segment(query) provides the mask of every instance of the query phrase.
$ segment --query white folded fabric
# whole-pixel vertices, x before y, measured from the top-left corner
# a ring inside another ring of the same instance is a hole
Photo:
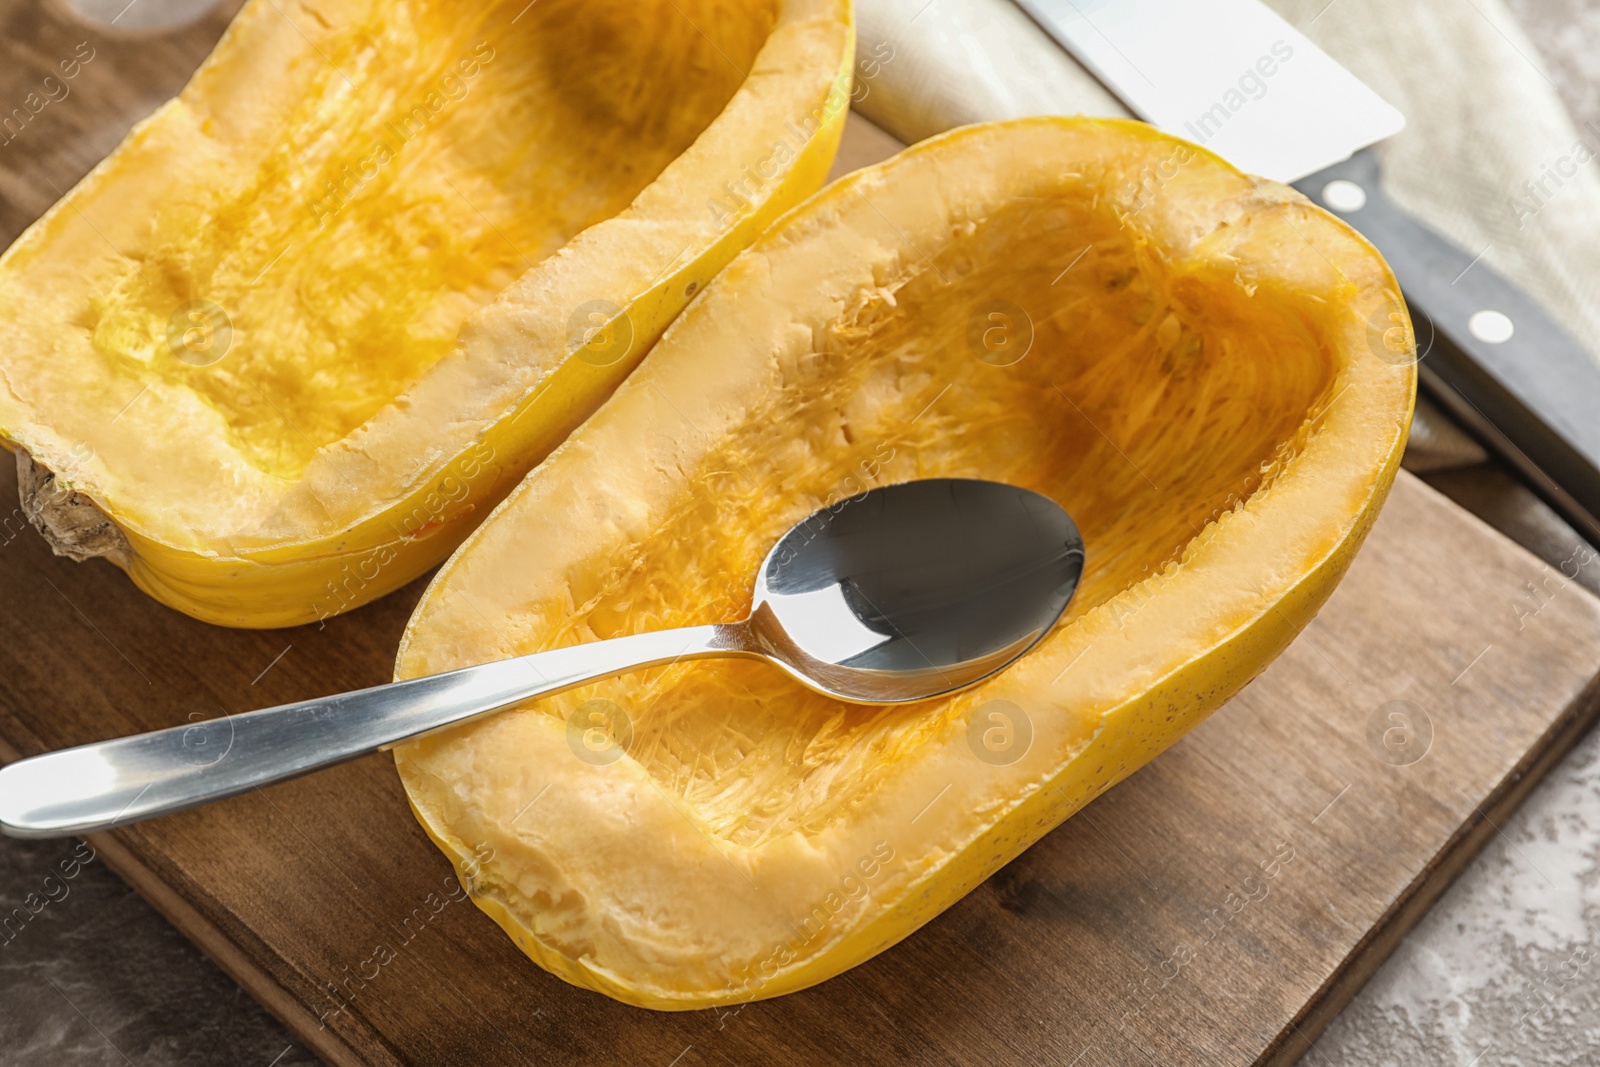
[[[1596,354],[1600,349],[1600,130],[1576,128],[1532,46],[1500,0],[1269,0],[1272,7],[1406,114],[1407,129],[1379,146],[1387,192],[1403,207],[1516,282],[1547,308]],[[964,123],[1035,114],[1127,115],[1128,111],[1009,0],[857,0],[858,55],[872,72],[856,108],[866,117],[907,143]],[[1446,428],[1418,425],[1416,459],[1426,466],[1482,458]]]

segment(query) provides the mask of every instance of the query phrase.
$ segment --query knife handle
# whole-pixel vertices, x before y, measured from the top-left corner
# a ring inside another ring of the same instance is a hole
[[[1591,543],[1600,544],[1600,363],[1536,302],[1481,261],[1403,211],[1383,193],[1377,156],[1365,149],[1345,161],[1294,183],[1305,196],[1349,222],[1382,253],[1398,280],[1415,325],[1421,383],[1432,398],[1513,469]]]

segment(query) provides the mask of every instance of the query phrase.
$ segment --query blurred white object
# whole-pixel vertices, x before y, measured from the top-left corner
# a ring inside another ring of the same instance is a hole
[[[975,122],[1043,114],[1081,114],[1128,117],[1131,113],[1009,0],[857,0],[858,59],[877,71],[855,106],[863,115],[907,144],[954,127]]]

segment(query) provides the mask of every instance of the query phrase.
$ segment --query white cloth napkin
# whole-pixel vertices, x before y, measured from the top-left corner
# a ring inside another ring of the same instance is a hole
[[[1577,129],[1528,39],[1500,0],[1267,0],[1273,8],[1407,115],[1407,129],[1379,146],[1386,190],[1400,205],[1522,286],[1596,354],[1600,348],[1600,129]],[[859,76],[873,72],[857,110],[907,143],[968,122],[1036,114],[1128,115],[1126,109],[1009,0],[857,0]],[[1423,406],[1407,466],[1434,467],[1482,459],[1482,453],[1436,413]]]

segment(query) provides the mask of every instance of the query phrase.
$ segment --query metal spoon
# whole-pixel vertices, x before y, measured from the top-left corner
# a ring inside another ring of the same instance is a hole
[[[251,790],[617,673],[689,659],[731,656],[766,660],[817,692],[853,703],[888,704],[923,700],[968,687],[1009,665],[1040,640],[1062,614],[1078,583],[1085,554],[1074,522],[1055,501],[1021,488],[979,480],[933,479],[878,488],[814,514],[792,528],[772,549],[757,575],[751,615],[745,621],[647,633],[558,649],[435,675],[54,752],[0,768],[0,830],[14,837],[45,837],[105,830]]]

